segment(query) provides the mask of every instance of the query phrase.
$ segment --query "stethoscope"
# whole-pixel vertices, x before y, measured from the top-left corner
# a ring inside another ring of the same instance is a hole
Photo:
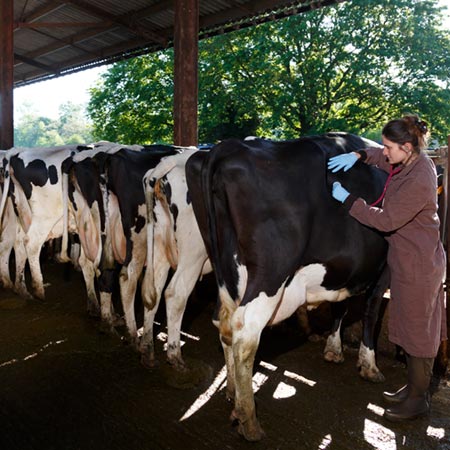
[[[393,164],[392,166],[391,164],[389,175],[384,186],[383,191],[380,197],[374,202],[369,205],[370,206],[375,206],[382,202],[385,196],[387,188],[393,176],[402,170],[403,167],[407,165],[407,164],[410,160],[413,154],[411,150],[405,150],[402,145],[400,148],[403,151],[408,154],[408,158],[403,162],[401,166],[394,168]]]

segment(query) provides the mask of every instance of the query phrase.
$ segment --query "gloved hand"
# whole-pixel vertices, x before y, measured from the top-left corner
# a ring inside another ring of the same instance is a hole
[[[340,182],[334,182],[333,184],[332,191],[332,195],[334,198],[342,203],[344,203],[347,198],[350,194],[345,188],[343,188]]]
[[[346,171],[352,167],[359,158],[356,153],[352,152],[353,153],[348,153],[335,156],[329,159],[328,164],[328,169],[334,173],[342,169],[346,172]]]

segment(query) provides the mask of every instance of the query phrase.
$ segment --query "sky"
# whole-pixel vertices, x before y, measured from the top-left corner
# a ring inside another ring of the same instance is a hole
[[[54,119],[59,118],[59,105],[69,102],[86,105],[89,100],[89,88],[93,86],[101,73],[107,70],[107,66],[103,66],[64,76],[51,80],[35,83],[31,85],[17,88],[14,89],[14,118],[16,123],[25,111],[31,107],[32,111],[40,115]],[[440,0],[439,3],[447,8],[445,15],[445,27],[450,30],[450,0]]]

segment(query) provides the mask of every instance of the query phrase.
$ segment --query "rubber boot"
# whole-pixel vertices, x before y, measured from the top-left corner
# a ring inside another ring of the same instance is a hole
[[[385,391],[382,395],[384,400],[389,403],[396,404],[403,402],[408,397],[409,389],[408,383],[401,388],[395,392],[389,392]]]
[[[398,390],[394,392],[388,392],[386,391],[382,393],[383,398],[386,402],[395,404],[403,402],[407,398],[409,390],[408,384],[409,383],[409,379],[408,378],[408,383],[402,387]],[[405,352],[403,353],[402,354],[404,359],[407,367],[409,367],[409,355]]]
[[[422,358],[411,356],[408,359],[408,386],[406,399],[386,410],[383,417],[391,421],[400,421],[413,419],[429,413],[430,407],[430,397],[429,388],[432,372],[434,358]]]

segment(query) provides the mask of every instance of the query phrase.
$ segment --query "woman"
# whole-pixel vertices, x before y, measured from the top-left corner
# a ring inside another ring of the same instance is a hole
[[[371,148],[334,157],[329,160],[328,168],[335,172],[342,169],[347,170],[358,160],[377,166],[390,173],[385,188],[384,200],[381,207],[370,206],[363,199],[355,197],[337,182],[333,186],[332,194],[335,199],[342,202],[352,216],[363,224],[374,228],[384,233],[389,245],[387,261],[391,275],[388,330],[390,341],[402,347],[407,355],[408,376],[406,385],[394,393],[383,392],[384,399],[394,405],[383,413],[385,418],[394,421],[416,418],[429,412],[430,406],[429,386],[434,362],[441,340],[446,339],[446,319],[443,290],[443,281],[445,273],[445,256],[439,233],[440,222],[437,213],[437,178],[434,164],[423,151],[426,147],[428,134],[427,124],[414,115],[407,115],[402,118],[389,121],[382,130],[383,148]]]

